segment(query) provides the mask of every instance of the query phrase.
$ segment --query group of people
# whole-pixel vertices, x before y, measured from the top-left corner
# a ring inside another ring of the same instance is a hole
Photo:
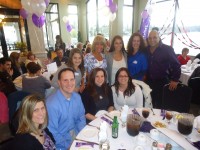
[[[133,79],[141,80],[149,85],[152,90],[151,94],[153,106],[155,108],[162,108],[162,87],[168,83],[170,84],[169,88],[172,90],[176,89],[181,72],[180,68],[180,64],[174,52],[173,48],[162,43],[160,39],[157,31],[151,31],[147,40],[148,46],[143,38],[139,33],[135,33],[130,37],[126,52],[122,37],[118,35],[113,38],[110,47],[109,52],[104,52],[105,48],[106,48],[105,39],[102,35],[98,35],[95,37],[91,47],[91,52],[84,56],[81,49],[73,48],[70,52],[69,57],[66,62],[59,67],[52,80],[51,85],[55,87],[56,91],[49,96],[45,100],[34,94],[25,97],[20,106],[19,111],[19,126],[12,144],[8,144],[15,149],[19,148],[16,144],[27,140],[26,144],[20,145],[19,149],[30,149],[37,146],[40,149],[68,149],[76,136],[85,125],[96,118],[97,111],[104,110],[110,112],[115,109],[120,110],[122,106],[127,105],[131,108],[140,107],[144,107],[144,101],[142,89]],[[2,68],[2,64],[0,61],[0,69]],[[34,75],[35,71],[30,72]],[[32,144],[30,148],[27,145]]]

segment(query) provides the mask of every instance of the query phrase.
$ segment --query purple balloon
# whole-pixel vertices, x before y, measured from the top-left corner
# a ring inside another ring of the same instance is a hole
[[[113,4],[113,0],[105,0],[106,6],[108,6],[108,7],[112,5]]]
[[[44,0],[44,1],[46,5],[46,8],[49,4],[50,0]]]
[[[66,24],[66,28],[68,32],[71,32],[72,28],[72,26],[68,24]]]
[[[109,6],[111,12],[114,13],[117,11],[117,7],[116,3],[111,3],[113,4]]]
[[[43,26],[45,22],[45,16],[43,15],[39,17],[35,14],[33,12],[32,19],[32,20],[35,25],[35,26],[39,27],[39,28]]]
[[[28,12],[23,8],[19,10],[21,11],[19,12],[20,14],[23,18],[24,19],[26,19],[28,16]]]

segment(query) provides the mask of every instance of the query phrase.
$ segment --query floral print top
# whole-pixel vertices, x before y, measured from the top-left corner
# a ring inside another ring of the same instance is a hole
[[[102,61],[98,61],[94,56],[92,53],[89,53],[85,55],[84,60],[84,66],[87,72],[89,73],[93,70],[92,69],[99,67],[100,68],[106,69],[107,67],[107,62],[105,58],[104,54],[101,54],[103,58],[103,59]]]

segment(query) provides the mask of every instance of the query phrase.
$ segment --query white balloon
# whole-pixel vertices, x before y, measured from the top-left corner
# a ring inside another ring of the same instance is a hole
[[[35,13],[38,17],[42,16],[46,9],[46,5],[44,1],[45,0],[31,0],[31,7],[32,11],[31,9],[32,13]]]
[[[110,12],[110,11],[109,7],[105,6],[102,8],[102,13],[104,16],[108,16]]]
[[[113,22],[114,21],[116,17],[116,13],[110,13],[109,18],[110,22]]]
[[[63,20],[64,23],[67,23],[68,21],[68,17],[67,16],[63,16],[62,20]]]
[[[21,0],[22,7],[28,12],[31,12],[31,0]]]

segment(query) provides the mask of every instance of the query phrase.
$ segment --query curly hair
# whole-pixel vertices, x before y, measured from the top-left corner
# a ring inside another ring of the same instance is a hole
[[[137,32],[138,33],[133,33],[129,39],[127,47],[128,56],[131,56],[132,55],[134,50],[132,46],[133,38],[137,36],[140,38],[140,42],[139,51],[144,51],[146,46],[145,47],[145,42],[141,34]]]
[[[99,43],[103,45],[103,50],[105,50],[106,46],[106,42],[104,37],[101,35],[97,35],[94,39],[92,45],[92,49],[91,47],[92,52],[94,52],[96,48],[97,43]]]

